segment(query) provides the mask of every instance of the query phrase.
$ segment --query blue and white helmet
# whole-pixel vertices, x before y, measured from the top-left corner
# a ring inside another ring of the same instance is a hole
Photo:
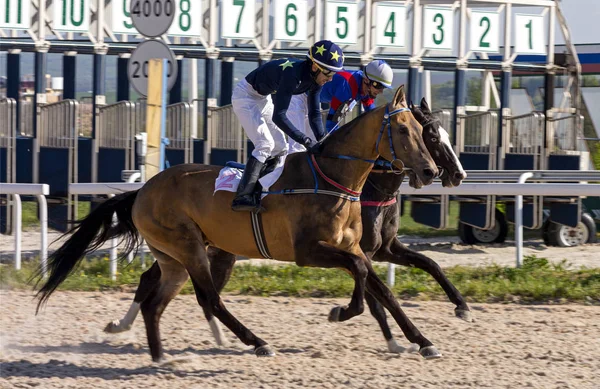
[[[374,82],[378,82],[386,88],[392,88],[393,72],[391,68],[385,61],[381,60],[374,60],[367,65],[365,69],[365,74],[368,79]]]
[[[310,59],[320,67],[333,72],[338,72],[343,70],[344,55],[342,49],[334,43],[328,40],[322,40],[312,45],[307,55]]]

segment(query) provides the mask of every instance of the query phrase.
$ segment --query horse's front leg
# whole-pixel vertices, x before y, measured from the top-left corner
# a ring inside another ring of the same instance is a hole
[[[391,291],[377,276],[370,263],[367,263],[368,272],[367,279],[367,289],[392,315],[402,330],[407,339],[411,342],[419,345],[419,352],[425,359],[438,358],[442,355],[429,340],[423,336],[413,323],[407,317],[394,297]]]
[[[353,317],[361,314],[364,310],[365,285],[367,275],[366,258],[335,247],[325,242],[320,241],[315,245],[299,245],[304,249],[296,254],[296,262],[298,266],[310,266],[326,268],[340,268],[349,272],[355,281],[355,285],[350,304],[344,307],[339,306],[332,309],[329,316],[329,321],[345,321]]]
[[[382,261],[404,266],[416,267],[427,272],[435,279],[445,292],[452,303],[456,304],[455,315],[459,318],[468,322],[474,321],[467,302],[461,294],[446,276],[441,268],[435,261],[428,257],[412,250],[400,243],[394,235],[390,240],[389,246],[381,249],[373,258],[376,261]]]

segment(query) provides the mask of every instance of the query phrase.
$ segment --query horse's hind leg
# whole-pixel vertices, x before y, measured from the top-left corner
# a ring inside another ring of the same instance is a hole
[[[151,251],[160,267],[160,278],[156,286],[151,289],[148,295],[141,303],[141,310],[145,324],[149,347],[153,361],[158,362],[162,360],[164,356],[160,335],[159,324],[160,318],[166,307],[169,303],[180,291],[188,279],[188,274],[185,268],[178,261],[173,258],[149,245]]]
[[[408,318],[405,314],[389,289],[379,278],[375,273],[370,263],[366,264],[368,269],[367,284],[368,291],[389,311],[401,328],[405,336],[411,343],[415,343],[419,345],[419,353],[427,359],[442,357],[439,352],[428,339],[424,337],[412,322]]]
[[[152,291],[158,287],[161,276],[161,271],[158,263],[156,260],[150,268],[141,275],[140,282],[135,294],[134,300],[125,316],[121,319],[117,319],[107,324],[104,331],[108,333],[117,333],[129,331],[139,312],[141,303],[148,298]]]
[[[186,257],[185,266],[192,280],[198,302],[203,308],[207,312],[211,313],[236,335],[244,344],[254,346],[254,351],[257,356],[275,356],[273,349],[266,342],[255,335],[235,318],[226,308],[219,295],[218,291],[213,282],[209,266],[209,262],[206,250],[204,246],[198,244],[193,249],[189,249],[190,253]],[[197,241],[203,241],[202,238]]]
[[[210,261],[210,270],[214,286],[219,293],[220,293],[229,280],[231,276],[236,259],[235,255],[215,247],[209,247],[207,250],[207,254]],[[225,337],[221,330],[219,323],[213,315],[211,310],[208,310],[203,307],[204,313],[216,342],[219,346],[226,346],[227,342]]]
[[[386,341],[388,347],[388,351],[392,353],[400,353],[417,351],[411,347],[407,348],[402,346],[394,339],[387,321],[385,310],[381,304],[369,293],[365,293],[365,299],[372,315],[375,318],[379,325]]]
[[[395,234],[388,249],[381,249],[375,256],[373,260],[384,261],[404,266],[416,267],[427,272],[435,279],[445,292],[452,303],[456,304],[455,313],[456,316],[468,322],[472,322],[473,320],[469,307],[465,299],[452,283],[448,279],[441,268],[435,261],[424,255],[407,248],[398,241]]]

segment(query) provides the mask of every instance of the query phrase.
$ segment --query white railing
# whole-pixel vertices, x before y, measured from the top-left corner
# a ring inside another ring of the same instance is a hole
[[[40,207],[40,212],[39,216],[41,233],[40,252],[40,260],[42,268],[42,274],[46,277],[47,265],[48,227],[47,204],[45,196],[49,194],[49,185],[45,184],[20,184],[2,183],[0,186],[0,194],[5,195],[12,195],[13,199],[15,250],[14,249],[15,269],[21,270],[21,249],[22,209],[20,195],[31,195],[36,196]]]

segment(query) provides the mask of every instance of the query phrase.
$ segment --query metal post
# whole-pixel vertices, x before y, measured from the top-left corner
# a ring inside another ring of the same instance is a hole
[[[74,51],[64,52],[63,59],[63,99],[75,99],[76,93],[76,55],[78,53]]]
[[[127,70],[129,59],[131,54],[128,53],[124,54],[119,54],[117,61],[117,101],[126,101],[130,100],[130,85],[129,80],[127,74]]]
[[[233,71],[234,67],[233,58],[225,58],[221,63],[221,83],[220,102],[220,106],[231,104],[231,100],[233,87]]]
[[[209,98],[210,99],[216,97],[215,91],[214,74],[214,70],[216,66],[217,61],[216,59],[206,58],[205,61],[205,98],[207,102]],[[204,104],[204,118],[207,118],[208,114],[208,104]],[[207,134],[207,119],[204,122],[204,133]],[[204,163],[210,163],[205,160]]]
[[[40,259],[43,277],[47,277],[47,253],[48,241],[47,237],[48,229],[48,217],[46,197],[43,195],[37,195],[39,206],[39,216],[40,222],[41,238]]]
[[[21,267],[21,244],[22,222],[22,205],[20,195],[16,194],[13,194],[13,223],[15,250],[14,248],[15,269],[20,271]]]
[[[182,88],[183,62],[182,57],[177,56],[177,65],[179,70],[177,74],[177,77],[172,89],[169,93],[169,104],[173,104],[177,103],[182,102]]]
[[[515,214],[515,232],[516,254],[516,266],[521,268],[523,260],[523,195],[516,195]],[[529,178],[533,177],[533,172],[522,173],[517,183],[521,184],[525,183]]]
[[[460,124],[460,116],[465,113],[466,99],[466,70],[463,68],[457,68],[455,71],[455,78],[454,101],[454,111],[453,109],[454,123],[452,133],[453,144],[456,145],[458,141],[459,136],[458,131]]]
[[[496,169],[504,169],[504,141],[503,141],[505,130],[508,125],[508,120],[510,116],[510,94],[512,81],[512,75],[511,68],[507,66],[507,70],[503,70],[501,74],[500,108],[498,116],[498,130],[496,142],[497,147],[496,164]]]
[[[409,102],[418,103],[419,87],[419,68],[420,67],[416,66],[409,67],[408,80],[408,88],[407,101]]]
[[[7,97],[15,99],[16,107],[16,112],[15,112],[17,120],[15,121],[16,127],[14,133],[9,136],[17,136],[20,132],[20,97],[19,95],[21,74],[20,73],[20,58],[21,49],[13,49],[8,51],[7,60]]]

